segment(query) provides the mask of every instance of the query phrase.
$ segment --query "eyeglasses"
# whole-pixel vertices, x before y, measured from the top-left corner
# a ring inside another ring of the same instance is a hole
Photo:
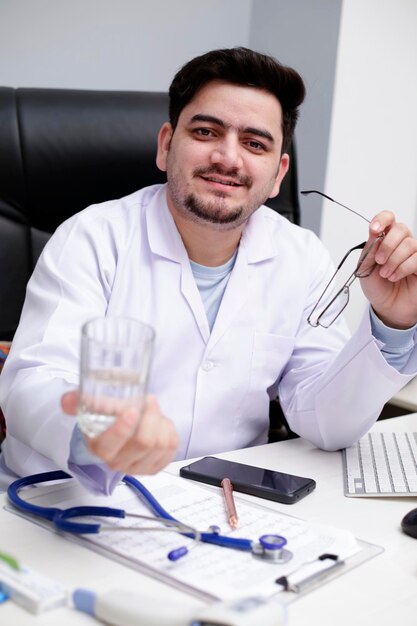
[[[349,303],[351,285],[358,278],[364,278],[370,276],[375,269],[376,265],[373,252],[375,252],[380,242],[384,237],[386,233],[382,233],[366,248],[366,241],[350,249],[345,255],[337,267],[333,275],[308,316],[307,321],[311,326],[316,327],[320,326],[324,328],[329,328],[342,313]],[[334,287],[336,279],[342,268],[349,260],[354,262],[354,270],[350,273],[348,277],[338,289]],[[319,191],[313,190],[301,191],[301,194],[308,195],[313,193],[318,194],[325,198],[346,209],[370,223],[368,219],[359,213]],[[355,251],[362,251],[359,255],[359,259],[355,260]]]

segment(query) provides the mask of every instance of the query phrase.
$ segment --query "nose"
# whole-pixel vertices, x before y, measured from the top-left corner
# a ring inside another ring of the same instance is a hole
[[[237,170],[241,168],[243,164],[243,161],[241,153],[241,146],[237,138],[231,134],[222,138],[222,140],[217,143],[212,153],[211,158],[212,163],[223,166],[226,170],[233,169]]]

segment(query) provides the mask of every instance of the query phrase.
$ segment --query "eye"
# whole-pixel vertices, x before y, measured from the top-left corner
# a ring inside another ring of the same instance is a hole
[[[249,147],[248,148],[255,152],[262,152],[266,149],[264,145],[258,141],[254,140],[247,140],[245,144]]]
[[[196,128],[192,131],[197,137],[202,138],[207,138],[214,137],[215,135],[214,131],[208,128]]]

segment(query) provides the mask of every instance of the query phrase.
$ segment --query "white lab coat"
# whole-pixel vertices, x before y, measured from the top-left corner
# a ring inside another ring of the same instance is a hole
[[[321,448],[336,449],[347,446],[365,433],[376,419],[383,404],[417,372],[416,350],[402,375],[387,364],[370,332],[369,316],[365,317],[359,330],[350,341],[342,319],[329,329],[311,328],[305,320],[332,272],[330,258],[315,234],[294,225],[264,206],[251,217],[243,234],[235,264],[211,333],[183,243],[166,204],[165,186],[153,186],[119,200],[89,207],[60,226],[45,248],[28,286],[21,322],[0,381],[0,402],[6,416],[8,431],[3,453],[8,468],[21,475],[58,467],[68,470],[67,461],[75,418],[63,414],[60,405],[60,394],[77,386],[81,325],[92,317],[125,315],[138,318],[155,326],[156,336],[149,391],[157,395],[163,412],[174,420],[180,441],[177,458],[193,457],[263,443],[267,440],[269,399],[278,393],[292,429]]]

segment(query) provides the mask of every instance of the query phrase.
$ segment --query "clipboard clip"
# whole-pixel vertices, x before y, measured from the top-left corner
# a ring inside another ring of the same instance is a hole
[[[336,554],[324,553],[318,557],[316,561],[302,566],[298,570],[287,576],[283,576],[275,580],[275,583],[281,585],[284,591],[289,591],[295,593],[301,593],[310,587],[318,583],[332,574],[337,569],[341,567],[345,564],[344,560],[340,559]]]

